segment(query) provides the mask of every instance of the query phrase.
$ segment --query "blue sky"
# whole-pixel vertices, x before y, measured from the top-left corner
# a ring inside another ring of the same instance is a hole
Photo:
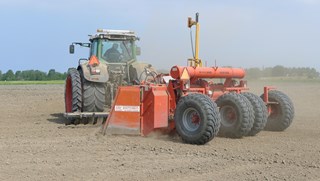
[[[120,0],[115,1],[103,0],[6,0],[0,0],[1,41],[0,48],[1,52],[0,65],[0,70],[5,73],[8,69],[17,70],[36,69],[46,71],[53,68],[61,72],[67,71],[68,67],[76,67],[79,58],[88,58],[87,49],[77,47],[75,56],[68,54],[68,47],[71,42],[77,41],[88,42],[87,34],[94,34],[97,28],[116,29],[127,29],[134,30],[141,39],[139,43],[143,53],[138,60],[150,63],[160,69],[168,69],[174,65],[186,65],[187,59],[192,56],[189,31],[186,25],[187,17],[199,12],[201,28],[200,37],[200,58],[209,65],[214,65],[215,59],[218,66],[228,66],[249,68],[254,67],[268,67],[279,65],[290,67],[313,67],[320,71],[320,0],[196,0],[178,0],[174,1]]]

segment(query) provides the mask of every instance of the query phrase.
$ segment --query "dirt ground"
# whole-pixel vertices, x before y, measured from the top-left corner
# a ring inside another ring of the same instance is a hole
[[[292,99],[295,106],[296,114],[293,124],[285,132],[270,132],[264,131],[253,137],[246,137],[242,139],[232,139],[217,137],[207,144],[202,146],[184,144],[177,137],[161,136],[146,137],[126,136],[103,136],[99,133],[100,125],[65,126],[63,117],[64,107],[63,95],[64,85],[38,85],[0,86],[0,180],[320,180],[320,108],[319,104],[320,98],[320,85],[309,83],[277,83],[278,89],[287,93]],[[256,82],[251,84],[253,93],[261,94],[263,84]]]

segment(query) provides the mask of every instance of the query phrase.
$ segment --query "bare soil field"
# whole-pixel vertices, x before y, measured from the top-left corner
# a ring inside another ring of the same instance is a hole
[[[308,83],[283,82],[274,85],[290,96],[295,106],[295,117],[292,125],[285,132],[260,132],[257,136],[240,139],[233,139],[217,137],[207,144],[202,146],[183,144],[178,137],[155,135],[151,137],[100,135],[100,125],[73,125],[65,126],[62,114],[64,110],[64,85],[28,85],[0,86],[0,180],[320,180],[320,84]],[[253,92],[260,95],[262,91],[263,83],[254,82],[249,84]]]

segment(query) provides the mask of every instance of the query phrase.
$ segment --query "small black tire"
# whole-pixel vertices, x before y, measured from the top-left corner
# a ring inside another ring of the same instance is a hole
[[[244,96],[243,95],[231,92],[232,93],[228,93],[224,94],[217,99],[216,102],[219,108],[221,117],[221,125],[219,133],[220,136],[234,138],[240,138],[247,135],[250,131],[253,125],[254,121],[254,115],[253,108],[251,104],[248,99]]]
[[[252,93],[248,92],[243,92],[245,93],[240,93],[248,99],[253,107],[254,115],[254,122],[253,126],[248,134],[248,136],[254,136],[262,130],[263,130],[267,122],[268,113],[267,108],[263,100],[258,96]]]
[[[65,111],[66,113],[77,112],[81,112],[82,108],[82,93],[81,78],[80,74],[78,70],[74,68],[69,68],[66,79],[65,88]],[[65,123],[66,125],[71,124],[75,124],[73,123],[77,120],[74,118],[68,118]]]
[[[269,114],[267,124],[266,122],[265,130],[272,131],[283,131],[288,128],[291,124],[293,120],[295,112],[293,103],[289,97],[287,95],[280,91],[276,90],[270,90],[268,94],[269,99],[267,100],[272,103],[268,105],[270,110],[271,110]],[[262,93],[261,98],[265,97]]]
[[[220,117],[218,109],[215,103],[207,96],[202,94],[192,93],[180,98],[176,108],[175,115],[174,119],[177,132],[185,143],[201,145],[205,144],[214,138],[217,134],[219,130],[220,124]]]

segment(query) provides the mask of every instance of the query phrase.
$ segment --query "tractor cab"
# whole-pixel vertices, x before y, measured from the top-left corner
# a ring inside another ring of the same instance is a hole
[[[99,60],[104,61],[108,64],[109,63],[125,63],[123,64],[130,63],[136,60],[136,56],[140,54],[140,48],[136,46],[135,41],[139,39],[133,31],[123,30],[112,30],[98,29],[96,34],[90,37],[91,46],[90,49],[90,57],[93,55],[97,57]]]
[[[70,45],[69,50],[70,54],[74,54],[74,45],[79,45],[83,47],[87,47],[90,48],[89,58],[93,56],[97,57],[99,61],[102,61],[108,64],[119,63],[127,64],[136,61],[136,56],[140,54],[140,48],[136,46],[135,41],[139,39],[133,31],[125,30],[114,30],[98,29],[96,35],[90,35],[90,40],[89,38],[90,43],[86,43],[74,42]]]

